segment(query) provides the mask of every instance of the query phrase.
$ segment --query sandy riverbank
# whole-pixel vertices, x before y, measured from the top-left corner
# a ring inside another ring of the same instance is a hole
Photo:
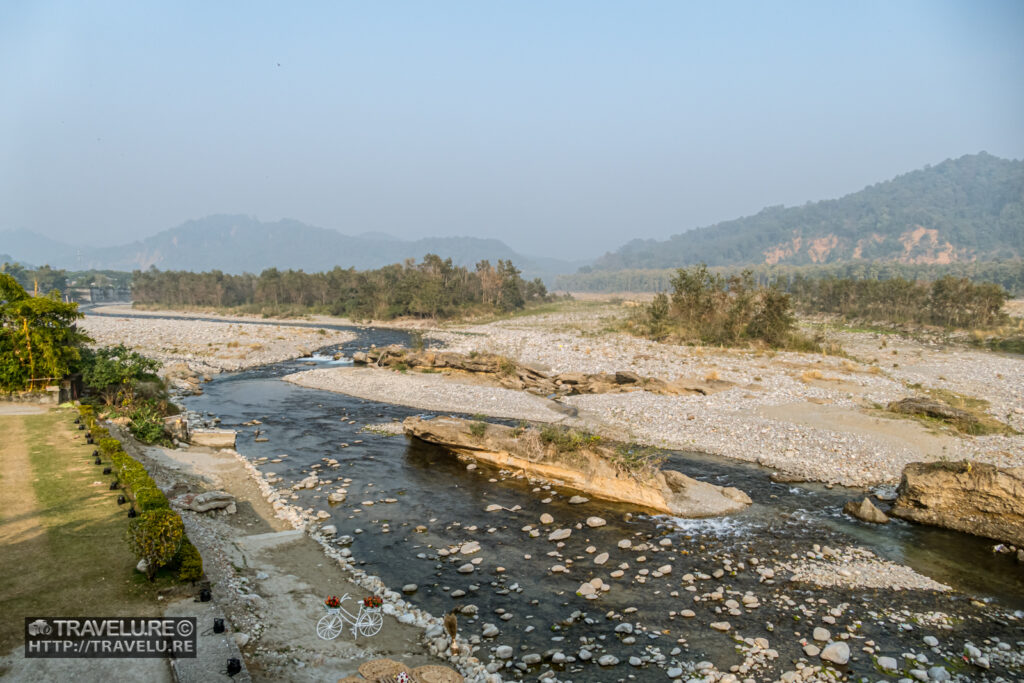
[[[465,382],[439,374],[402,373],[363,367],[336,367],[300,372],[285,376],[284,380],[306,387],[337,392],[370,400],[383,401],[434,411],[484,415],[494,417],[545,422],[563,422],[568,417],[557,403],[535,395],[503,388]]]

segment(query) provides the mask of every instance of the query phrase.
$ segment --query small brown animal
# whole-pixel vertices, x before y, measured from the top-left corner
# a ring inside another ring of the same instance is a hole
[[[446,632],[451,640],[451,654],[458,654],[458,646],[456,641],[457,627],[458,627],[456,613],[459,608],[453,608],[450,612],[445,615],[443,619],[443,625]]]

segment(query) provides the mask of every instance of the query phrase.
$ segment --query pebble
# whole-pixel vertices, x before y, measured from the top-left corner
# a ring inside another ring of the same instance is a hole
[[[828,645],[821,653],[821,658],[832,663],[840,665],[844,665],[850,660],[850,649],[846,642],[840,641]]]

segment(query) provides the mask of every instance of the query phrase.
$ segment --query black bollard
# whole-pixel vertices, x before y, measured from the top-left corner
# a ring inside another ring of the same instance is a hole
[[[105,467],[102,473],[105,474],[111,474],[112,472],[112,468],[110,467]]]
[[[210,588],[202,588],[199,593],[199,602],[209,602],[212,598],[212,594]]]
[[[117,481],[113,481],[110,485],[109,490],[118,490],[119,486],[118,482]]]
[[[128,511],[128,516],[129,518],[133,518],[137,517],[137,513],[133,506]]]
[[[126,503],[126,497],[123,495],[119,495],[117,499],[117,503],[118,505],[122,505]]]
[[[78,430],[83,431],[81,430],[85,430],[85,426],[83,424],[79,424],[78,426]]]
[[[93,438],[91,435],[87,435],[86,439],[86,443],[89,444],[93,444],[94,442]]]
[[[222,618],[214,618],[213,632],[218,634],[224,632],[225,628],[224,619]]]
[[[241,661],[237,658],[229,658],[227,661],[227,667],[226,672],[228,676],[233,676],[241,672]]]
[[[77,418],[77,416],[73,422],[75,425],[80,424],[80,418]]]
[[[96,465],[100,465],[102,464],[102,460],[98,457],[97,457],[94,462]]]
[[[98,450],[94,449],[93,453],[92,454],[93,457],[99,457],[99,455],[100,455]]]

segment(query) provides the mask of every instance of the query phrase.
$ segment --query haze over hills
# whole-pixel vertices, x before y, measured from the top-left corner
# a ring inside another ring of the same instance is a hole
[[[860,259],[922,264],[1024,257],[1024,161],[1001,159],[983,152],[917,170],[837,199],[814,202],[798,207],[769,207],[756,214],[675,235],[665,241],[636,239],[597,260],[593,270],[606,270],[676,267],[700,263],[719,265],[833,263]]]
[[[274,222],[263,222],[251,216],[235,215],[215,215],[189,221],[140,241],[121,246],[101,248],[74,247],[27,231],[0,232],[0,244],[19,259],[69,269],[143,270],[153,266],[161,270],[222,271],[229,273],[259,272],[267,268],[302,269],[308,272],[329,270],[337,266],[361,269],[375,268],[413,258],[418,260],[428,253],[435,253],[458,264],[471,267],[481,260],[510,260],[523,271],[524,277],[550,278],[559,273],[574,270],[584,263],[545,257],[532,257],[517,253],[500,240],[469,237],[450,237],[403,240],[379,232],[353,236],[287,219]]]

